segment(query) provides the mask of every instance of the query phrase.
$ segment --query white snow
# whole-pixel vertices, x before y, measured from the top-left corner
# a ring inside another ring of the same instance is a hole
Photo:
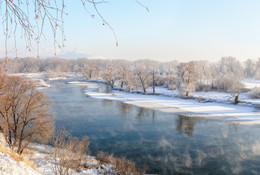
[[[52,86],[43,80],[45,78],[45,74],[43,73],[17,73],[15,74],[8,74],[10,75],[23,77],[28,78],[34,80],[38,82],[40,88],[49,87],[50,87]]]
[[[52,152],[53,148],[49,146],[45,145],[36,144],[32,143],[29,147],[30,153],[24,153],[23,156],[27,158],[35,167],[35,169],[34,169],[27,165],[22,161],[17,161],[15,160],[7,154],[0,152],[0,174],[3,175],[36,175],[40,174],[49,175],[54,175],[53,171],[52,170],[52,165],[50,157],[50,153]],[[88,166],[89,167],[84,169],[80,172],[76,172],[72,170],[74,175],[100,175],[109,174],[109,171],[111,175],[115,174],[114,168],[112,165],[106,164],[102,164],[98,161],[94,157],[85,155],[87,156],[87,162],[85,162]]]
[[[68,78],[66,77],[55,77],[51,78],[49,78],[47,79],[51,81],[56,80],[64,80]]]
[[[251,89],[255,87],[260,87],[260,81],[254,80],[246,80],[242,83],[244,83],[246,88]]]
[[[40,174],[40,173],[24,163],[23,161],[18,161],[14,160],[11,156],[6,153],[4,153],[0,151],[0,174],[3,175],[36,175]],[[5,150],[5,152],[9,152],[12,151],[8,148],[3,136],[4,135],[0,133],[0,150]]]
[[[125,92],[116,90],[113,90],[112,93],[100,93],[86,90],[87,95],[94,98],[105,99],[120,101],[126,103],[144,107],[157,109],[166,112],[172,112],[191,116],[208,117],[213,117],[227,119],[237,123],[246,124],[260,123],[260,111],[255,109],[254,107],[243,105],[235,105],[228,103],[219,103],[219,101],[224,102],[232,96],[228,93],[210,92],[201,92],[195,93],[194,97],[198,96],[210,98],[215,99],[216,102],[212,102],[202,103],[195,99],[184,99],[176,97],[176,92],[172,91],[172,95],[173,96],[169,97],[168,89],[163,90],[160,92],[166,92],[168,96],[160,95],[146,95],[134,93]],[[250,101],[249,98],[245,100]],[[254,99],[254,103],[256,102]],[[155,92],[158,93],[158,91]]]
[[[28,78],[33,79],[38,79],[36,80],[41,79],[42,79],[46,76],[45,75],[44,73],[12,73],[14,74],[9,74],[7,75],[19,76]]]
[[[0,152],[0,174],[3,175],[17,175],[15,174],[24,175],[35,175],[40,174],[40,173],[36,171],[27,165],[22,161],[15,161],[13,158],[6,154],[4,154]]]

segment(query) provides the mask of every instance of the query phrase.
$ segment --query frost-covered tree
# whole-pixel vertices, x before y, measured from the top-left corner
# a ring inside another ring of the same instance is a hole
[[[189,96],[192,90],[193,91],[195,89],[196,77],[195,66],[194,62],[190,62],[186,63],[180,63],[177,68],[177,82],[176,86],[181,97],[182,96]]]
[[[158,67],[159,71],[163,74],[161,75],[169,76],[173,77],[177,75],[176,74],[177,67],[179,64],[179,62],[175,60],[173,61],[168,62],[160,63]]]
[[[129,92],[130,91],[134,89],[137,89],[138,87],[137,81],[136,77],[132,74],[134,73],[129,72],[128,74],[127,72],[125,79],[126,77],[126,88]]]
[[[105,69],[102,74],[102,76],[103,80],[107,83],[113,88],[114,88],[114,84],[116,79],[116,72],[114,66],[110,63],[112,62],[108,62]]]
[[[151,75],[152,86],[153,90],[153,94],[155,94],[155,87],[157,86],[158,78],[158,71],[159,63],[155,61],[149,61],[149,64],[146,64],[147,67]]]
[[[258,58],[256,64],[255,78],[255,79],[260,80],[260,58]]]
[[[240,62],[241,61],[239,61],[234,57],[222,57],[218,64],[219,64],[219,72],[220,76],[224,76],[225,74],[232,73],[237,77],[243,77],[243,68]]]
[[[245,78],[250,78],[250,79],[255,77],[256,69],[256,63],[251,59],[247,59],[244,63],[244,68],[245,66],[244,70],[244,74]]]
[[[129,74],[131,74],[131,73],[128,68],[127,65],[123,64],[122,65],[118,67],[117,72],[118,72],[117,79],[118,79],[120,83],[119,82],[120,86],[121,91],[122,90],[124,86],[125,85],[130,84],[128,81]]]
[[[138,86],[140,86],[142,89],[144,94],[145,92],[146,94],[146,91],[148,87],[150,84],[151,80],[151,76],[148,72],[145,66],[144,65],[141,65],[137,66],[137,67],[135,71],[135,74],[137,78]]]
[[[223,91],[228,92],[229,87],[232,85],[233,81],[230,80],[230,77],[234,77],[236,79],[240,81],[243,79],[243,68],[241,64],[236,58],[232,57],[222,57],[221,60],[216,63],[212,64],[211,68],[212,74],[212,89],[216,89],[220,91]]]
[[[87,79],[94,79],[98,78],[99,68],[98,70],[98,65],[92,61],[89,60],[84,63],[83,74]]]
[[[199,90],[206,90],[206,89],[208,90],[210,85],[211,77],[212,79],[212,74],[210,64],[208,61],[197,61],[196,60],[195,65],[197,76],[196,75],[197,79],[197,85],[196,89]]]
[[[218,67],[216,63],[211,63],[210,66],[210,70],[211,84],[211,89],[213,89],[211,90],[216,89],[216,83],[215,85],[216,78],[218,75]]]
[[[260,87],[256,87],[252,89],[251,89],[249,93],[248,92],[248,97],[254,99],[260,99]]]
[[[243,89],[245,85],[242,83],[241,79],[237,78],[234,74],[230,73],[227,78],[227,80],[229,83],[229,85],[227,89],[227,92],[231,93],[231,94],[234,99],[234,104],[238,104],[239,102],[239,96]]]

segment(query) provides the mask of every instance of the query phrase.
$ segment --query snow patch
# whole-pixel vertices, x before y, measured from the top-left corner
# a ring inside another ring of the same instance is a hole
[[[255,87],[260,87],[260,81],[246,80],[242,82],[244,83],[246,88],[251,89]]]
[[[227,119],[236,123],[247,124],[260,124],[260,112],[253,107],[245,106],[241,105],[237,105],[222,103],[213,102],[201,103],[196,100],[192,99],[184,99],[176,97],[170,97],[159,95],[144,95],[135,93],[131,93],[115,90],[113,90],[112,93],[106,93],[90,92],[86,91],[86,95],[87,95],[93,98],[103,99],[114,100],[143,107],[151,108],[159,110],[165,112],[172,112],[191,116],[206,117],[212,117],[223,118]],[[227,96],[227,93],[223,93],[221,97]]]
[[[24,162],[20,161],[16,161],[11,157],[8,155],[4,154],[0,152],[0,174],[3,175],[13,175],[17,174],[22,175],[34,175],[41,174],[30,167],[25,164]]]
[[[60,80],[64,80],[68,78],[66,77],[54,77],[52,78],[48,78],[49,81]]]

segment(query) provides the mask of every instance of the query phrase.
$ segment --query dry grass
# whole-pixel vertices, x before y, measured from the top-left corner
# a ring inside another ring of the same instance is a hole
[[[26,158],[22,155],[16,154],[18,153],[13,152],[7,148],[1,145],[0,146],[0,152],[4,154],[7,154],[8,155],[16,161],[18,162],[23,161],[25,164],[26,165],[30,167],[36,171],[38,171],[33,163],[31,163],[29,159]]]
[[[102,152],[99,152],[96,157],[100,162],[110,164],[114,166],[116,171],[117,171],[119,175],[144,175],[147,170],[147,167],[145,167],[139,170],[136,167],[134,162],[130,161],[125,158],[117,158],[112,155],[114,154],[108,155]]]
[[[34,150],[26,149],[23,151],[23,154],[31,155],[35,155],[36,153]]]
[[[88,137],[84,137],[80,139],[71,136],[64,130],[66,129],[62,129],[57,132],[57,134],[53,140],[54,151],[50,158],[53,163],[52,166],[52,172],[56,175],[69,175],[74,173],[73,170],[79,171],[81,170],[81,166],[84,161],[85,154],[88,149],[89,142],[88,141]]]

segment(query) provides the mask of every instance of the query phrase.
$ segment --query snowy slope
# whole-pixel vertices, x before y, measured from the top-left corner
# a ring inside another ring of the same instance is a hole
[[[35,175],[40,174],[40,173],[36,171],[24,163],[25,162],[19,161],[19,162],[14,160],[13,158],[8,155],[4,154],[0,152],[0,174],[3,175]]]
[[[2,153],[0,148],[0,175],[36,175],[40,174],[49,175],[54,175],[53,171],[52,170],[52,165],[50,157],[50,153],[52,152],[53,148],[49,146],[45,145],[31,143],[29,147],[29,151],[27,151],[22,155],[36,168],[34,169],[23,161],[17,161],[15,160],[7,153]],[[106,164],[102,164],[98,161],[94,157],[86,155],[87,159],[87,162],[85,162],[87,166],[84,170],[83,168],[82,171],[78,172],[73,171],[73,174],[78,175],[101,175],[108,174],[112,175],[115,174],[114,168],[112,165]],[[9,150],[4,143],[0,141],[0,145],[2,149],[4,146],[6,150]],[[2,137],[0,133],[0,140],[1,138]],[[108,172],[112,172],[110,173],[106,173]],[[106,169],[107,172],[105,172]]]

